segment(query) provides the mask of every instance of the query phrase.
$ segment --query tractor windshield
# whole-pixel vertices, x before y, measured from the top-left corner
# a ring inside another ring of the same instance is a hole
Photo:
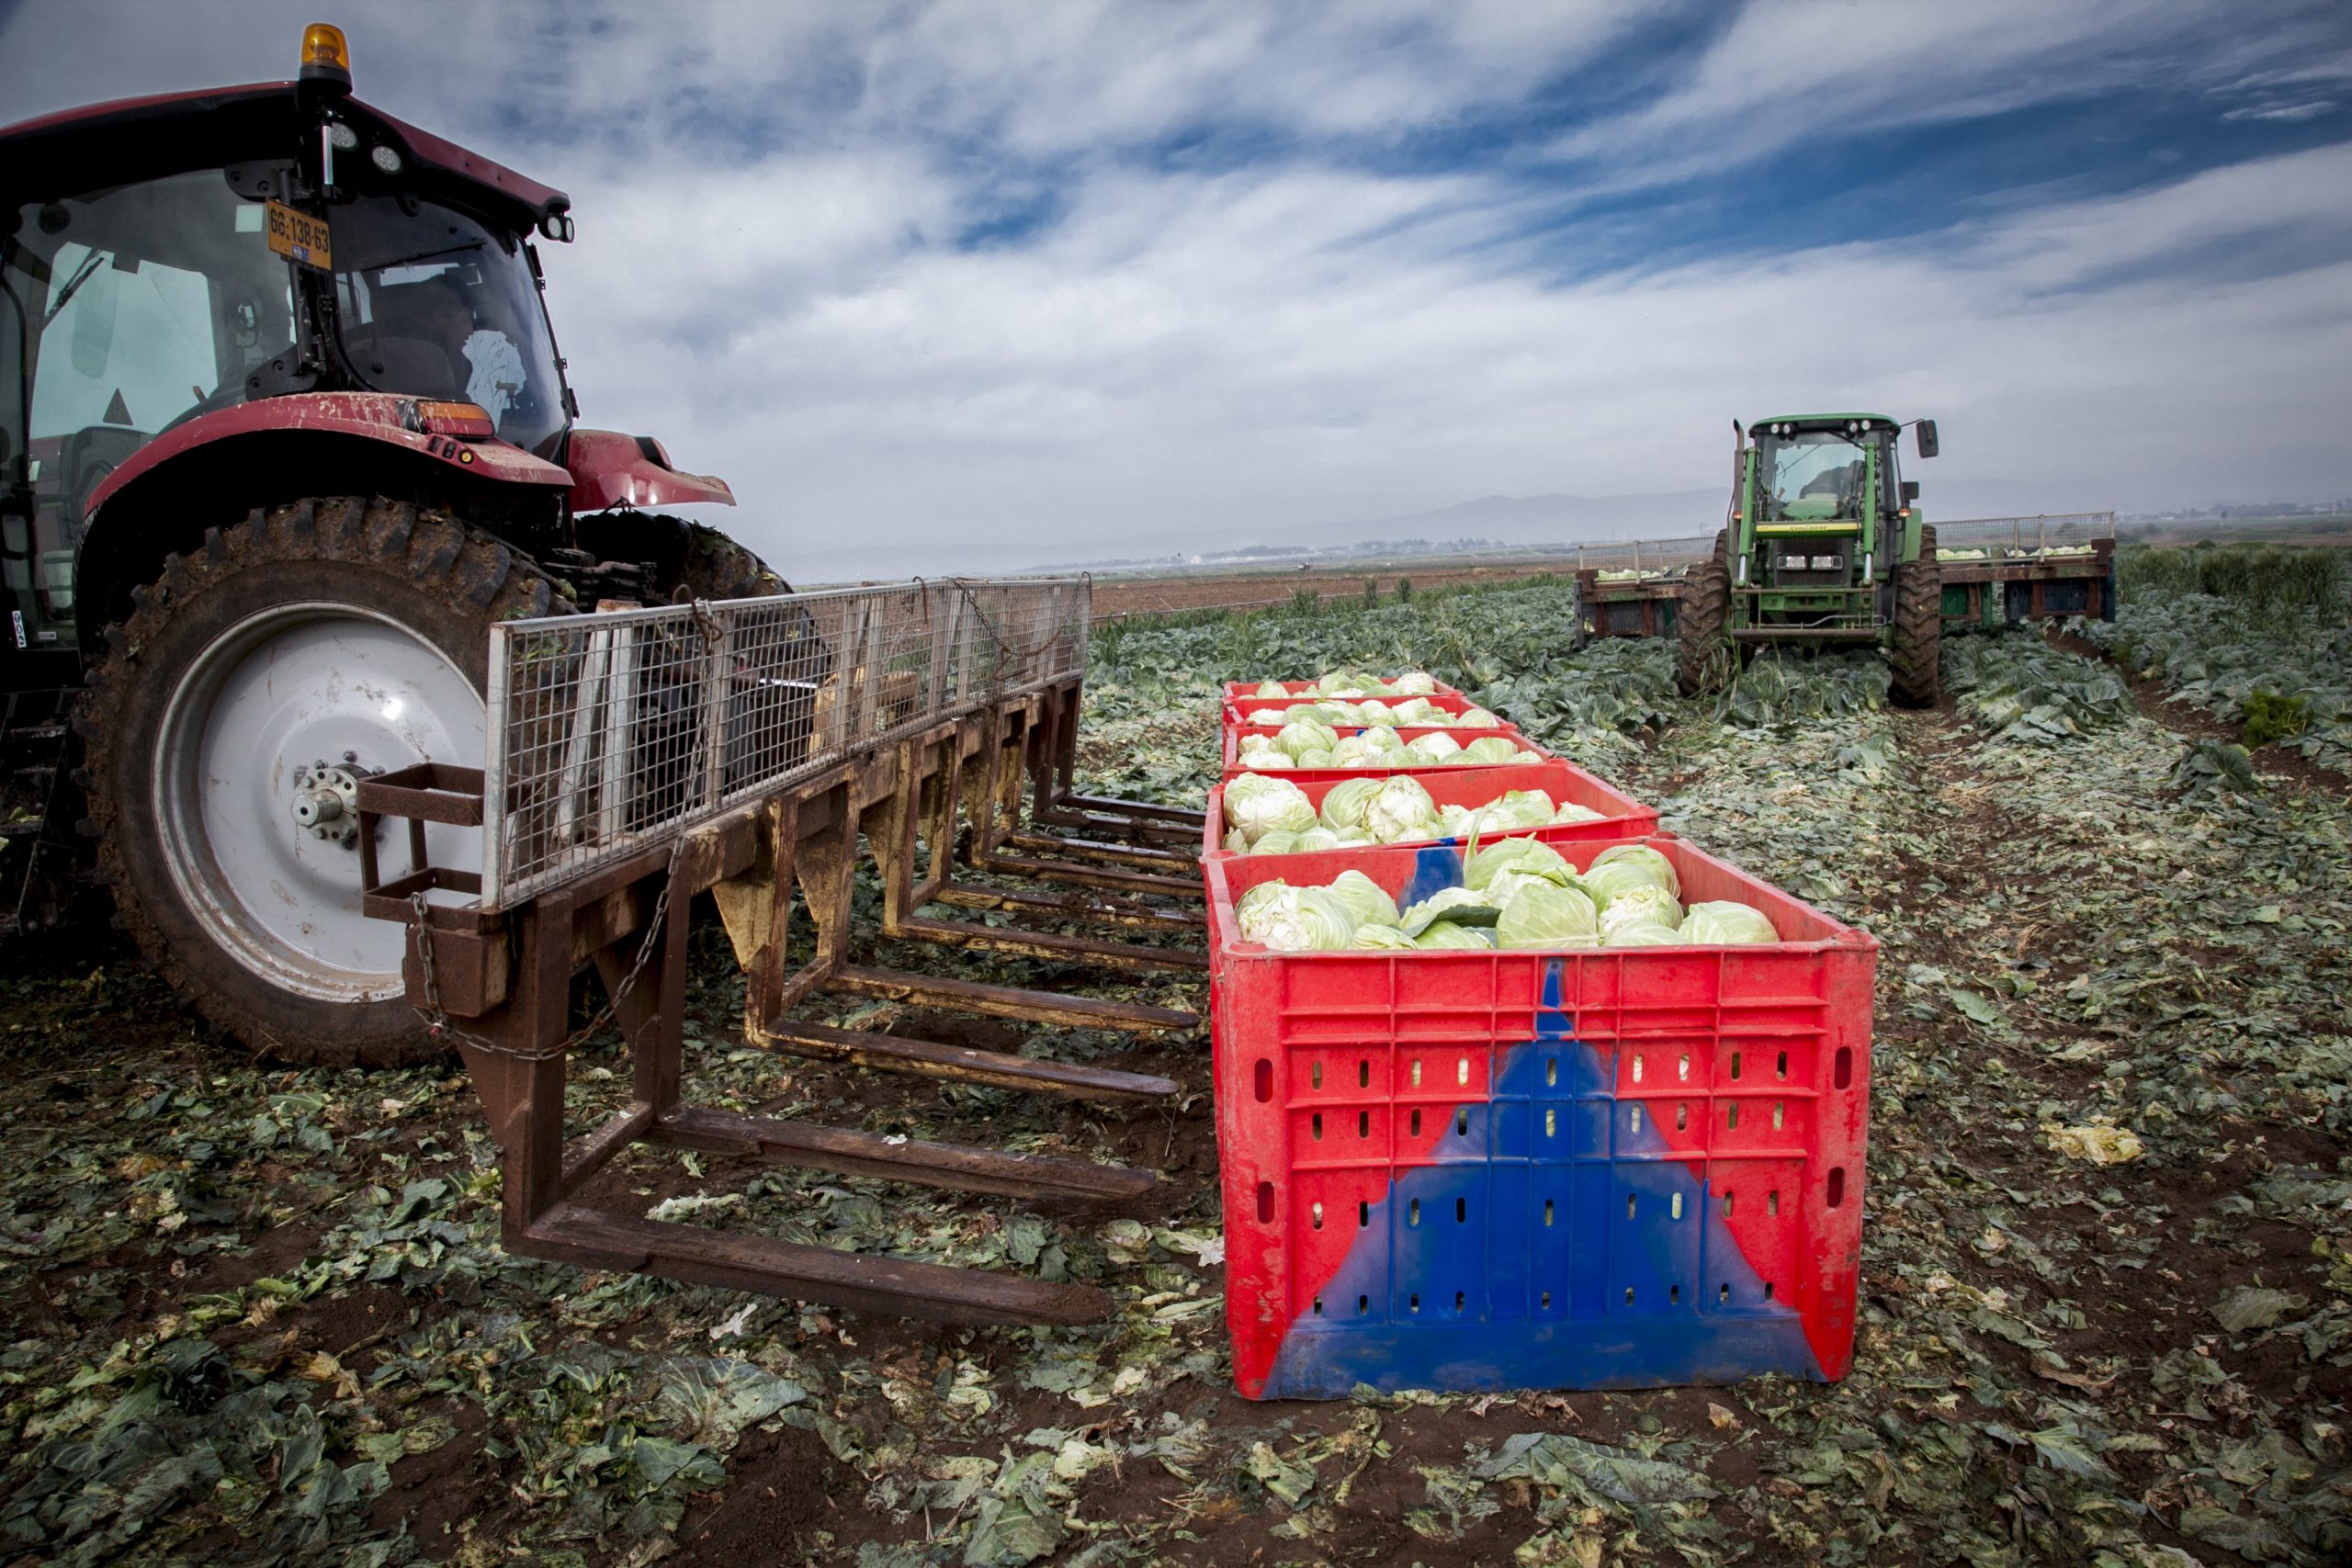
[[[70,637],[73,566],[89,498],[108,475],[154,436],[178,423],[243,400],[249,374],[295,342],[295,307],[287,262],[267,246],[262,204],[241,198],[216,169],[182,174],[25,206],[9,212],[0,249],[0,453],[11,502],[0,516],[0,566],[34,642],[60,643]]]
[[[491,416],[501,439],[551,458],[568,423],[554,347],[534,276],[516,236],[487,226],[458,209],[400,193],[361,196],[329,209],[342,345],[356,375],[373,389],[480,404]]]
[[[1758,438],[1759,521],[1810,521],[1860,518],[1865,502],[1868,468],[1865,442],[1882,439],[1875,434],[1857,439],[1830,430]]]

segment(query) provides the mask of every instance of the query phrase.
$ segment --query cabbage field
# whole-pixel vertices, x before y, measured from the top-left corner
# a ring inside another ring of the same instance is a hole
[[[1857,1362],[1842,1383],[1249,1404],[1229,1386],[1206,1043],[937,1018],[889,1002],[831,998],[831,1021],[1168,1074],[1185,1087],[1171,1110],[1080,1106],[770,1058],[735,1043],[741,989],[716,926],[696,932],[695,1094],[707,1103],[1151,1166],[1170,1181],[1164,1204],[1104,1220],[639,1148],[602,1176],[601,1201],[818,1242],[1101,1282],[1121,1303],[1112,1322],[1080,1330],[949,1331],[508,1258],[496,1246],[497,1156],[458,1073],[285,1071],[213,1041],[115,945],[8,960],[0,991],[10,1070],[0,1091],[0,1561],[62,1562],[1088,1564],[1451,1564],[2342,1563],[2352,1551],[2352,835],[2344,774],[2352,665],[2340,599],[2267,602],[2211,561],[2149,568],[2126,560],[2130,604],[2114,625],[1947,637],[1944,710],[1895,712],[1874,658],[1762,660],[1708,699],[1678,698],[1663,643],[1572,644],[1573,589],[1560,581],[1416,597],[1405,603],[1114,624],[1096,636],[1080,761],[1087,788],[1196,805],[1216,776],[1220,681],[1420,669],[1660,812],[1666,827],[1882,939]],[[892,963],[1198,1008],[1197,976],[1111,982],[1051,964],[915,949]],[[1537,895],[1525,919],[1546,931],[1589,920],[1540,857],[1512,851],[1491,869]],[[575,1122],[611,1104],[627,1066],[609,1035],[574,1060]],[[1303,925],[1406,929],[1414,914],[1341,888]],[[1663,928],[1671,897],[1637,865],[1622,891]],[[1341,808],[1343,829],[1368,823],[1372,791]]]

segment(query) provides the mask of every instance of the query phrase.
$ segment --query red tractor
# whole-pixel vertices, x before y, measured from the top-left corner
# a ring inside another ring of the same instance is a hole
[[[144,955],[207,1017],[283,1060],[374,1063],[414,1059],[431,1049],[402,993],[401,928],[361,914],[355,797],[359,778],[427,759],[481,764],[489,626],[617,600],[666,603],[789,591],[724,535],[644,509],[734,499],[721,480],[678,471],[655,439],[582,428],[547,314],[535,239],[571,240],[568,197],[356,100],[343,34],[321,24],[304,33],[298,79],[104,104],[0,129],[0,558],[10,620],[0,635],[7,799],[0,804],[0,932],[54,918],[53,874],[70,866],[105,885]],[[436,864],[479,858],[464,829],[434,828]]]

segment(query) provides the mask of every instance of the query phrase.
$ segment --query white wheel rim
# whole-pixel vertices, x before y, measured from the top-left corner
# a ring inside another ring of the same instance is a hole
[[[393,619],[359,607],[326,602],[276,606],[236,624],[207,646],[171,696],[156,744],[150,805],[182,900],[218,946],[274,987],[321,1000],[356,1005],[401,996],[402,926],[362,913],[358,852],[300,827],[292,813],[300,771],[321,761],[338,766],[348,751],[361,768],[382,772],[430,759],[477,766],[485,753],[486,707],[476,686],[444,653]],[[480,861],[480,829],[428,827],[429,861],[469,869]],[[407,868],[406,834],[388,827],[379,831],[379,874],[390,880]]]

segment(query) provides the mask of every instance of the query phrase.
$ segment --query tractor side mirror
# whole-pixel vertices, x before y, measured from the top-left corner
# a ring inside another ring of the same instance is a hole
[[[1920,483],[1915,480],[1903,480],[1900,485],[1901,501],[1906,507],[1917,502],[1920,492]]]
[[[1936,423],[1933,419],[1921,419],[1915,423],[1915,434],[1918,456],[1923,459],[1935,457],[1939,453],[1939,446]]]

